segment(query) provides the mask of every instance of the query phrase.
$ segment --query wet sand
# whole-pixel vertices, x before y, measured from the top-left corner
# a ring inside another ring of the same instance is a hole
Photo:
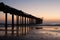
[[[0,40],[60,40],[60,27],[46,27],[44,28],[43,26],[43,29],[35,29],[35,28],[29,32],[26,36],[22,37],[12,37],[14,36],[6,37],[0,37]]]
[[[25,36],[24,40],[60,40],[60,28],[54,29],[56,28],[45,28],[41,29],[36,29],[32,30],[29,34]]]

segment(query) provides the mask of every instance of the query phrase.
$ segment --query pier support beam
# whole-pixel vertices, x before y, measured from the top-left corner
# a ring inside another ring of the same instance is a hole
[[[28,26],[29,24],[29,17],[28,20],[27,19],[28,22]]]
[[[22,23],[22,37],[23,35],[23,16],[21,17],[22,21],[21,19]]]
[[[31,26],[30,25],[31,21],[29,17],[28,23],[29,21],[29,28],[28,26],[30,32],[31,29]]]
[[[33,24],[32,17],[31,19],[31,26]]]
[[[17,21],[16,19],[17,25],[17,37],[19,34],[19,17],[20,16],[16,15]]]
[[[28,25],[29,22],[28,21],[29,18],[27,18],[27,27],[26,31],[28,32],[29,23]]]
[[[20,23],[19,28],[20,26],[19,32],[21,36],[21,15],[20,17],[20,21],[19,19]]]
[[[33,24],[35,24],[35,19],[33,19]]]
[[[32,25],[34,25],[34,23],[33,19],[31,19]]]
[[[7,35],[7,13],[5,13],[5,35]]]
[[[21,16],[19,16],[19,26],[21,26]]]
[[[31,23],[31,21],[29,17],[29,26]]]
[[[14,14],[12,14],[12,35],[14,35]]]
[[[26,16],[25,18],[25,36],[26,34]]]

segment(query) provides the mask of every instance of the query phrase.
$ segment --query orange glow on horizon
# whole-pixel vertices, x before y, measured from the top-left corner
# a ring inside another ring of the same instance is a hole
[[[43,21],[46,22],[60,22],[60,18],[56,17],[43,17]],[[2,13],[1,12],[0,21],[5,21],[5,15],[6,14]],[[8,21],[11,21],[12,19],[11,15],[9,13],[8,15]],[[16,16],[14,16],[14,20],[16,21]],[[35,15],[36,15],[36,14],[35,13]],[[41,16],[40,17],[41,19]]]

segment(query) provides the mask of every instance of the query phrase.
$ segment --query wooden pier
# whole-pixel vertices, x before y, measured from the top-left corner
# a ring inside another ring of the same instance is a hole
[[[4,4],[4,3],[1,2],[0,5],[0,11],[4,12],[5,14],[5,35],[7,35],[7,29],[8,25],[7,27],[8,23],[7,25],[8,21],[7,23],[8,20],[7,19],[8,15],[7,17],[8,13],[12,15],[12,34],[10,35],[14,36],[14,15],[16,15],[16,36],[19,36],[19,32],[18,34],[19,30],[19,26],[21,26],[22,28],[22,33],[23,35],[23,26],[25,26],[25,32],[26,32],[26,25],[32,25],[41,24],[42,23],[42,19],[29,14],[22,11],[23,10],[18,10],[14,8]],[[25,33],[25,34],[26,34],[26,33]]]

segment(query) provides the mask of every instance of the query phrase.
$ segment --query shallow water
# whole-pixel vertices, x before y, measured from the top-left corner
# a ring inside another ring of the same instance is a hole
[[[44,28],[42,29],[33,29],[30,33],[25,36],[25,39],[38,40],[60,40],[60,26],[39,26]]]
[[[19,37],[21,35],[27,34],[31,29],[29,26],[23,27],[19,26],[18,31],[19,35],[18,33]],[[0,36],[4,36],[5,34],[5,27],[1,27],[0,25]],[[12,28],[13,27],[9,26],[7,28],[7,35],[10,36],[11,36],[12,32]],[[14,34],[16,37],[17,33],[17,26],[14,26]]]
[[[32,27],[28,28],[30,27],[26,27],[26,33],[27,33],[24,37],[23,39],[26,40],[24,39],[29,40],[60,40],[60,26],[36,26]],[[0,31],[0,35],[3,34],[4,36],[4,31]],[[36,29],[36,27],[44,27],[41,29]],[[25,33],[25,27],[23,27],[23,33]],[[21,34],[21,29],[22,29],[20,26],[19,31]],[[11,30],[11,27],[8,27],[8,30]],[[11,33],[10,32],[12,31],[8,31],[9,36]],[[0,29],[4,29],[4,26],[3,28],[1,27]],[[13,29],[16,30],[16,27]],[[29,29],[30,29],[30,30],[29,31]],[[16,32],[15,31],[15,33],[16,33]],[[10,34],[9,35],[9,33],[10,33]]]

